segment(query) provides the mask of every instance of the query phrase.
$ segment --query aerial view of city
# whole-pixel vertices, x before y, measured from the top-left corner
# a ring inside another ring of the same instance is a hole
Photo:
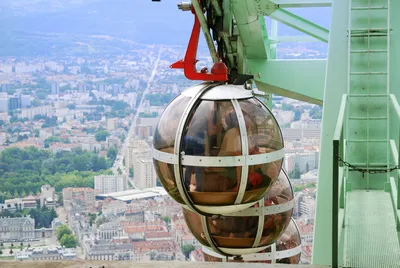
[[[186,89],[200,82],[187,80],[181,70],[171,69],[170,65],[184,57],[193,21],[189,13],[178,13],[175,3],[142,3],[135,7],[134,1],[118,1],[110,10],[110,0],[79,0],[7,1],[0,2],[0,27],[2,31],[0,50],[0,260],[83,260],[186,261],[199,262],[204,261],[201,244],[187,226],[181,204],[175,201],[163,187],[155,170],[152,153],[153,140],[159,120],[168,104]],[[312,253],[316,191],[318,184],[322,111],[320,106],[272,94],[272,112],[279,124],[284,141],[284,156],[283,167],[290,179],[294,193],[293,217],[301,236],[301,264],[310,264]],[[277,59],[324,59],[327,55],[327,44],[315,42],[280,43],[277,47]],[[200,44],[198,56],[199,66],[210,66],[213,60],[204,44]],[[181,18],[171,25],[165,25],[158,16],[168,6],[168,19],[180,14]],[[268,104],[268,100],[261,95],[259,100]],[[130,12],[139,17],[129,20]],[[181,32],[178,28],[182,21],[185,25]],[[143,15],[152,13],[152,21]],[[140,20],[137,27],[131,27]]]

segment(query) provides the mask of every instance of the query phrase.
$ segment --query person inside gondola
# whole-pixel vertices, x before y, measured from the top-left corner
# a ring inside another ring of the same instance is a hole
[[[214,118],[215,110],[208,101],[203,101],[192,116],[186,129],[186,132],[183,141],[183,150],[186,155],[201,156],[205,156],[206,150],[206,139],[214,141],[217,130]],[[185,166],[185,171],[184,176],[185,186],[188,191],[203,191],[204,168],[196,166]],[[195,183],[191,183],[192,175],[195,177]],[[205,111],[207,111],[207,116],[204,116]]]
[[[223,122],[224,127],[226,131],[222,142],[218,156],[238,156],[242,155],[242,149],[240,132],[238,120],[237,115],[233,109],[225,115]],[[224,185],[222,190],[232,190],[237,191],[238,185],[240,184],[241,172],[241,167],[239,166],[235,168],[224,168],[224,172],[223,176],[228,179]]]

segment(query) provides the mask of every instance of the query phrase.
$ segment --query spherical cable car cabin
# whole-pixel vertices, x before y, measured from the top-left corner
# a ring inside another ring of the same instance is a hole
[[[189,228],[195,237],[201,244],[222,255],[241,255],[259,252],[275,242],[284,232],[289,225],[293,210],[294,204],[294,197],[292,188],[289,179],[284,171],[282,170],[277,181],[273,185],[265,197],[253,206],[238,212],[228,214],[209,216],[200,215],[186,208],[183,209],[185,220]]]
[[[242,86],[238,86],[216,83],[204,83],[187,89],[183,92],[169,104],[161,117],[155,133],[153,144],[153,155],[156,172],[160,181],[171,197],[191,210],[204,215],[212,215],[237,212],[251,206],[262,199],[278,177],[281,170],[284,153],[283,149],[284,145],[280,128],[271,111],[248,90]]]

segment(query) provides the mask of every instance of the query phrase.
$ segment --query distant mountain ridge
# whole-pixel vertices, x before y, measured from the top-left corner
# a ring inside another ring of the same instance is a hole
[[[79,36],[84,37],[92,35],[107,35],[130,39],[138,43],[151,44],[186,45],[189,38],[193,22],[193,16],[188,12],[183,12],[177,9],[178,0],[163,0],[159,2],[153,2],[149,0],[0,0],[0,55],[13,55],[17,46],[22,46],[29,50],[29,46],[36,47],[39,54],[46,49],[40,49],[41,46],[49,46],[54,48],[55,45],[64,45],[60,42],[68,42],[68,35],[73,39],[79,39]],[[316,12],[310,9],[298,10],[307,18],[311,17],[314,21],[324,25],[329,25],[329,10],[325,9],[321,12]],[[24,33],[30,35],[39,33],[45,35],[62,34],[62,40],[50,38],[46,40],[52,44],[46,44],[39,38],[28,39],[24,37]],[[285,32],[290,33],[290,29],[281,28]]]

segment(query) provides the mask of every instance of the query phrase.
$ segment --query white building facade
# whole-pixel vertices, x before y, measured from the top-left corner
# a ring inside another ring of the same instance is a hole
[[[150,158],[141,158],[141,159],[136,160],[134,169],[136,186],[140,189],[151,188],[156,186],[157,184],[156,174],[154,169],[153,160]]]
[[[99,190],[100,192],[104,194],[122,191],[124,191],[128,189],[127,179],[126,176],[122,175],[101,175],[99,176],[94,176],[94,180],[95,190]]]

